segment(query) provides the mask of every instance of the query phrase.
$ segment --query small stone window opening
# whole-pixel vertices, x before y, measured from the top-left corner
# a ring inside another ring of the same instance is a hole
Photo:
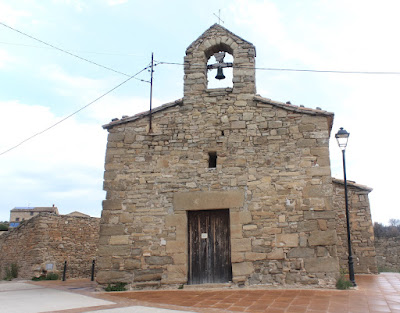
[[[216,168],[217,162],[217,153],[215,152],[209,152],[209,168]]]
[[[34,212],[30,212],[30,216],[33,216]]]
[[[21,218],[16,218],[17,223],[20,219]]]

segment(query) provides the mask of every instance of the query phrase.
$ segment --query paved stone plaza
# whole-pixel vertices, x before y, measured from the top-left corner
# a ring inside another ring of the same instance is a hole
[[[386,273],[378,275],[355,275],[358,286],[356,290],[341,291],[337,290],[307,289],[258,289],[254,288],[234,289],[205,289],[115,292],[115,293],[96,292],[96,283],[85,280],[27,282],[0,282],[0,300],[4,312],[13,313],[33,313],[46,312],[69,313],[94,312],[107,313],[180,313],[184,312],[215,313],[241,312],[290,313],[351,313],[374,313],[383,312],[400,313],[400,273]]]

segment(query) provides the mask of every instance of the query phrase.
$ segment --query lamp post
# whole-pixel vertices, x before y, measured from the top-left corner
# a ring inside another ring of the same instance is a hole
[[[345,197],[346,221],[347,225],[347,229],[348,251],[348,258],[349,276],[351,283],[352,281],[353,286],[357,286],[355,280],[353,261],[351,242],[350,226],[349,217],[348,199],[347,186],[346,172],[345,157],[345,150],[347,146],[348,139],[350,134],[345,130],[344,130],[342,126],[335,136],[337,140],[339,147],[342,151],[343,163],[344,181]]]

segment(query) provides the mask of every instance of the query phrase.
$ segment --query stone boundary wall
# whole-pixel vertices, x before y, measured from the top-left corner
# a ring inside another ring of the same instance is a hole
[[[16,263],[19,268],[19,278],[30,279],[34,276],[39,276],[46,270],[62,274],[64,261],[67,261],[67,278],[77,278],[90,277],[92,261],[95,258],[98,244],[100,218],[84,217],[58,216],[46,213],[44,213],[24,222],[17,228],[8,232],[0,237],[0,278],[4,277],[6,268],[11,266],[12,263]]]
[[[400,271],[400,237],[383,238],[379,238],[375,237],[375,246],[377,257],[376,257],[379,271],[393,271],[397,272]]]
[[[373,189],[348,181],[348,194],[350,217],[350,222],[352,249],[355,273],[360,274],[378,273],[376,259],[376,254],[374,242],[375,241],[369,203],[368,195]],[[340,267],[347,272],[348,268],[348,254],[347,231],[345,209],[344,187],[343,180],[333,179],[333,184],[334,188],[333,197],[334,208],[337,213],[337,225],[338,245],[337,245]]]

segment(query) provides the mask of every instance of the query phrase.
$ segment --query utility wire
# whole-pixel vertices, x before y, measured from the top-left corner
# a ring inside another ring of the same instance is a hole
[[[68,50],[70,51],[93,54],[106,55],[126,56],[143,56],[143,55],[131,53],[127,53],[107,52],[90,51],[78,50]],[[15,43],[0,41],[0,44],[3,44],[17,46],[30,47],[34,48],[47,49],[54,49],[51,47],[47,47],[32,45],[25,44],[19,43]]]
[[[240,68],[244,68],[260,70],[273,71],[281,71],[302,72],[327,73],[344,74],[360,74],[381,75],[400,75],[400,72],[370,71],[349,71],[327,70],[323,70],[301,69],[279,68],[271,68],[253,67],[239,66],[235,66],[233,67]],[[157,64],[178,65],[185,65],[182,63],[157,61]]]
[[[137,75],[133,76],[111,68],[92,61],[85,58],[81,57],[66,50],[60,48],[48,43],[41,40],[21,31],[14,28],[2,22],[0,22],[1,25],[21,34],[32,39],[50,47],[57,50],[77,58],[82,60],[100,67],[108,70],[128,77],[133,77]]]
[[[82,107],[76,111],[63,118],[62,119],[43,130],[27,138],[16,145],[0,153],[0,156],[20,146],[26,142],[42,134],[58,125],[73,116],[91,105],[107,95],[113,91],[129,81],[142,72],[149,68],[149,66],[148,66],[143,69],[134,75],[130,77],[116,86],[111,89],[94,100]]]

